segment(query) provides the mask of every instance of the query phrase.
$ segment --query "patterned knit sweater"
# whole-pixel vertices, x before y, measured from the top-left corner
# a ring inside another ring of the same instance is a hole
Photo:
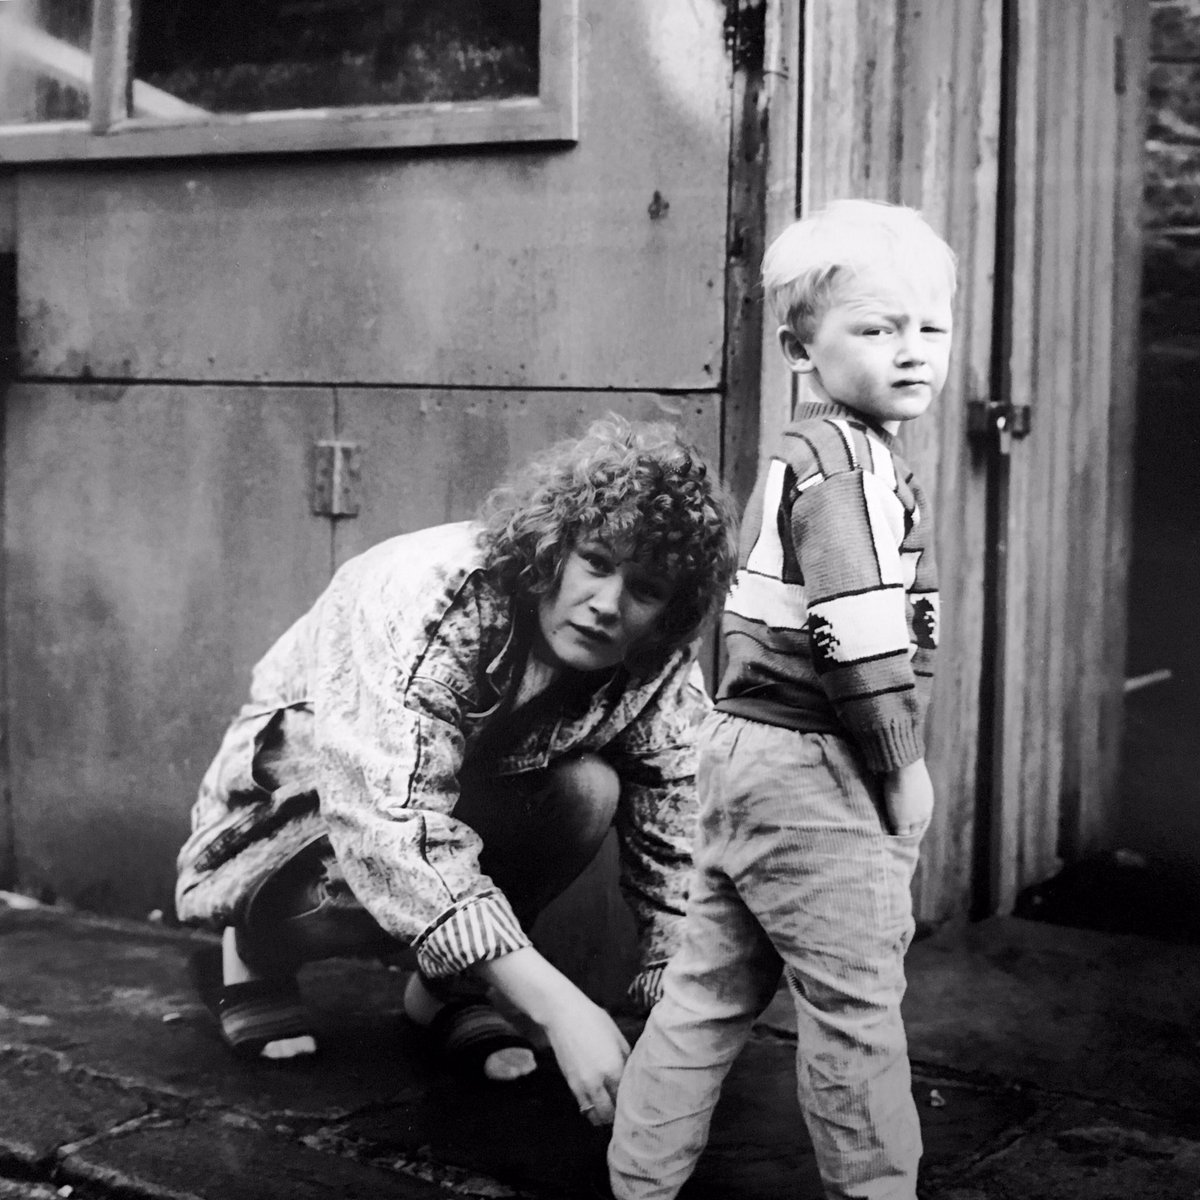
[[[870,770],[890,771],[924,756],[923,727],[938,631],[938,598],[929,510],[912,473],[896,452],[894,439],[849,408],[825,402],[800,405],[795,422],[785,429],[780,450],[761,474],[744,516],[738,576],[725,608],[722,631],[728,658],[717,699],[717,709],[753,720],[803,731],[846,733],[857,743]]]

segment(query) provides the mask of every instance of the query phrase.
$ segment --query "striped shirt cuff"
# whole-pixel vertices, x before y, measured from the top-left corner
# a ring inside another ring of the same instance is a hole
[[[519,924],[507,900],[501,892],[493,890],[469,898],[446,913],[417,940],[414,946],[420,971],[429,979],[443,978],[461,973],[477,963],[491,960],[531,945],[531,941]]]
[[[627,996],[636,1007],[643,1012],[648,1012],[662,996],[662,980],[666,964],[661,963],[643,969],[632,981],[627,990]]]

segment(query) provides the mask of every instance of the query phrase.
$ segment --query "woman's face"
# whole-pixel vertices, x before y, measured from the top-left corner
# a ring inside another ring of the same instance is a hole
[[[538,628],[533,652],[546,663],[582,671],[600,671],[622,663],[631,647],[651,637],[675,587],[670,577],[653,573],[630,557],[632,547],[594,539],[580,542],[567,556],[557,590],[540,598],[538,606]]]

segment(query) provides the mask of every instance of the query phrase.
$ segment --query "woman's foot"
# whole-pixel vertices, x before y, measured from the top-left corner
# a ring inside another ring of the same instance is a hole
[[[286,1060],[315,1054],[317,1047],[315,1039],[310,1033],[300,1031],[307,1025],[307,1017],[300,1005],[294,980],[282,980],[256,972],[241,957],[238,951],[235,928],[226,927],[222,940],[222,980],[224,985],[219,1006],[219,1016],[224,1036],[235,1050],[252,1054],[255,1043],[261,1043],[257,1056],[274,1060]]]
[[[439,1038],[447,1058],[463,1069],[479,1069],[487,1080],[499,1082],[510,1082],[530,1074],[538,1067],[532,1047],[498,1011],[482,1000],[443,1002],[426,988],[419,974],[414,971],[406,985],[404,1004],[406,1014],[414,1023],[432,1030]]]

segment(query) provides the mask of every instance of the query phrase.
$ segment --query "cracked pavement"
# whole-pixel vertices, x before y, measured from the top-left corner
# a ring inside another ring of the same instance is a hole
[[[323,1053],[302,1067],[238,1062],[225,1052],[210,1016],[190,991],[185,962],[205,936],[143,923],[100,918],[0,897],[0,1200],[183,1200],[469,1197],[565,1200],[583,1196],[605,1138],[583,1121],[549,1059],[532,1078],[508,1085],[476,1083],[447,1076],[400,1014],[403,975],[373,962],[335,962],[307,967],[301,984],[316,1013]],[[922,1200],[1109,1200],[1137,1196],[1193,1200],[1200,1192],[1200,963],[1194,947],[999,918],[940,930],[911,950],[906,1016],[925,1146]],[[821,1192],[793,1092],[794,1030],[785,993],[767,1010],[729,1080],[714,1121],[710,1147],[684,1199],[818,1200]]]

